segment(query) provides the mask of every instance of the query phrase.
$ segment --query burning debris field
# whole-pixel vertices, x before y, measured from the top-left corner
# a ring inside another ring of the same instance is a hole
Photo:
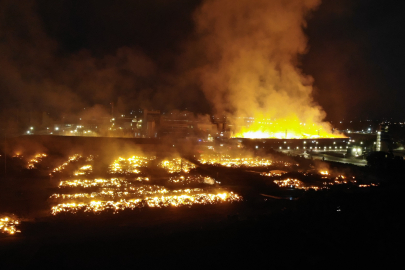
[[[405,123],[403,118],[404,80],[402,35],[403,1],[350,0],[209,0],[87,1],[1,0],[0,5],[0,253],[0,269],[105,269],[194,267],[199,268],[273,268],[277,269],[365,267],[364,258],[375,268],[377,260],[384,263],[379,268],[392,269],[387,264],[399,257],[405,219],[401,218],[405,161]]]
[[[282,199],[296,199],[302,196],[304,191],[328,189],[336,185],[347,185],[365,187],[375,183],[358,182],[352,172],[342,172],[337,169],[329,171],[327,164],[322,165],[303,159],[297,159],[278,153],[259,155],[239,148],[229,149],[220,146],[217,150],[209,149],[202,151],[189,152],[185,155],[175,151],[165,152],[143,151],[139,148],[120,150],[113,155],[105,154],[109,151],[83,151],[69,154],[46,152],[32,154],[21,151],[12,155],[9,166],[16,175],[37,180],[25,180],[36,183],[31,183],[43,198],[38,209],[30,208],[28,212],[10,206],[7,210],[24,215],[52,219],[52,215],[69,219],[77,215],[84,216],[105,214],[116,215],[125,212],[144,209],[183,207],[188,208],[231,204],[240,205],[252,200],[263,203],[270,197]]]
[[[108,178],[100,178],[92,172],[92,166],[97,166],[98,157],[85,158],[84,165],[78,165],[79,169],[71,171],[53,170],[54,178],[59,176],[56,174],[73,175],[71,179],[59,181],[58,193],[52,194],[48,200],[52,206],[50,211],[54,215],[65,213],[73,213],[84,212],[96,214],[102,212],[109,212],[116,213],[123,210],[150,207],[174,207],[235,202],[241,201],[243,197],[221,188],[215,180],[196,174],[188,175],[191,169],[196,169],[195,165],[182,158],[165,159],[158,161],[155,156],[133,155],[127,158],[119,157],[111,164],[104,168]],[[181,182],[184,187],[190,184],[191,188],[178,189],[167,187],[171,184]],[[80,162],[79,153],[68,158],[68,161]],[[154,169],[160,170],[160,181],[155,181]],[[165,177],[165,174],[169,175],[183,173],[184,175]],[[192,188],[193,184],[197,184],[200,188]],[[87,164],[91,160],[92,164]],[[111,177],[117,175],[119,177]]]
[[[381,186],[381,181],[370,176],[366,168],[309,159],[299,155],[293,156],[278,152],[257,152],[239,147],[231,142],[226,146],[217,145],[203,149],[198,145],[181,149],[172,149],[173,144],[139,145],[135,144],[109,145],[103,143],[101,147],[90,147],[86,144],[68,148],[63,151],[46,150],[52,148],[45,145],[34,151],[30,149],[25,151],[19,147],[19,152],[9,153],[7,160],[7,177],[2,180],[1,198],[0,249],[4,240],[26,243],[27,239],[53,239],[47,245],[62,245],[69,242],[71,238],[82,242],[89,237],[98,243],[105,237],[122,241],[128,237],[148,246],[149,239],[179,238],[182,244],[190,245],[187,232],[192,235],[192,239],[201,233],[213,242],[228,234],[228,230],[238,230],[244,234],[258,226],[260,234],[268,235],[264,226],[269,226],[278,231],[284,231],[284,215],[296,216],[318,208],[319,215],[334,219],[335,214],[350,211],[350,202],[341,199],[347,196],[362,196],[372,193]],[[234,250],[234,246],[225,243],[226,250]],[[236,234],[232,233],[226,239],[230,240]],[[207,235],[214,231],[215,238]],[[322,200],[319,204],[313,201]],[[208,241],[203,247],[209,246]]]

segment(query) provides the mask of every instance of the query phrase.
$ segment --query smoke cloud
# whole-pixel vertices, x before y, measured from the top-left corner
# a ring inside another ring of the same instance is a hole
[[[302,73],[299,67],[299,56],[307,52],[307,39],[303,31],[306,24],[306,16],[320,4],[320,0],[259,0],[255,1],[245,0],[236,1],[228,0],[214,1],[208,0],[195,12],[197,42],[203,53],[201,64],[196,70],[206,97],[214,106],[217,113],[240,117],[254,117],[261,120],[265,127],[250,127],[254,132],[267,133],[270,129],[275,135],[282,132],[284,137],[285,130],[289,130],[292,136],[311,135],[332,132],[329,124],[322,122],[326,115],[322,108],[315,103],[312,97],[312,78]],[[243,118],[235,118],[234,122],[240,126],[245,125]],[[191,44],[195,48],[197,44]]]
[[[25,1],[1,0],[0,5],[0,129],[26,126],[30,113],[48,113],[52,118],[67,114],[71,115],[99,104],[107,108],[113,102],[116,113],[126,109],[146,108],[163,110],[186,109],[201,113],[217,112],[235,116],[251,116],[256,118],[271,119],[271,123],[276,123],[284,133],[292,127],[285,128],[274,119],[319,126],[315,130],[329,130],[328,124],[322,122],[326,113],[312,100],[313,84],[319,88],[315,97],[328,113],[328,119],[335,120],[361,114],[371,116],[390,111],[396,114],[401,112],[399,104],[402,96],[401,55],[400,39],[402,15],[400,5],[394,1],[389,5],[361,0],[344,1],[318,0],[257,0],[251,1],[201,0],[99,1],[59,1],[29,0]],[[311,47],[309,51],[303,29],[309,34]],[[241,127],[247,123],[232,120]],[[306,74],[314,75],[316,82]],[[307,132],[298,129],[299,134]],[[306,20],[310,25],[306,30]],[[381,16],[374,16],[381,11]]]
[[[22,3],[14,1],[1,1],[0,6],[0,66],[0,86],[3,96],[1,103],[3,113],[11,116],[22,115],[26,112],[43,111],[55,116],[62,114],[77,114],[86,107],[92,107],[98,104],[107,105],[111,102],[117,102],[121,96],[125,100],[135,101],[133,105],[142,105],[137,101],[137,93],[150,88],[150,82],[154,80],[156,69],[154,62],[140,50],[135,47],[124,46],[117,48],[114,52],[95,57],[92,52],[83,48],[76,52],[66,52],[58,41],[50,37],[44,29],[43,22],[36,11],[37,6],[35,1],[26,1]]]

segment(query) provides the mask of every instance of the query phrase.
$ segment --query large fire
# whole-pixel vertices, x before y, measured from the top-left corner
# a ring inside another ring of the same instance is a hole
[[[247,121],[247,125],[240,127],[238,132],[236,132],[232,137],[260,139],[265,138],[290,139],[319,138],[342,138],[346,136],[336,132],[335,133],[328,123],[310,123],[310,124],[299,122],[299,119],[285,119],[275,120],[269,119],[255,120],[250,117],[251,121]]]
[[[201,43],[204,47],[204,66],[197,71],[201,76],[202,88],[207,98],[213,105],[216,112],[225,115],[231,120],[233,137],[252,138],[275,138],[284,139],[307,138],[337,138],[343,136],[333,131],[332,127],[329,123],[324,121],[326,113],[316,102],[313,97],[313,78],[302,71],[301,62],[301,56],[307,52],[307,38],[303,30],[307,24],[306,19],[309,14],[318,7],[321,1],[313,0],[287,1],[283,0],[262,1],[238,0],[236,5],[233,0],[206,1],[195,15],[197,30]]]

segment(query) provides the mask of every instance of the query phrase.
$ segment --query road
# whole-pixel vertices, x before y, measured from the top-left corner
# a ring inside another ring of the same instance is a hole
[[[318,152],[316,153],[312,153],[313,160],[314,159],[318,159],[322,160],[324,156],[324,160],[326,161],[330,161],[335,162],[346,163],[355,165],[359,166],[363,166],[367,165],[367,163],[366,159],[359,158],[353,157],[344,157],[343,154],[341,154],[342,156],[340,157],[336,155],[338,154],[334,152],[333,155],[332,155],[327,152]]]

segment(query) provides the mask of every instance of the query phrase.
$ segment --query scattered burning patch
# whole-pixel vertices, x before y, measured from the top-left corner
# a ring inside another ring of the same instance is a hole
[[[36,165],[42,161],[47,155],[43,153],[42,154],[38,154],[28,162],[27,168],[30,169],[34,169]]]
[[[149,162],[156,159],[156,157],[155,156],[151,157],[141,156],[133,156],[129,158],[126,158],[120,157],[111,164],[108,171],[111,174],[139,174],[141,171],[138,169],[147,167]]]
[[[256,157],[233,157],[232,155],[224,154],[202,154],[199,159],[199,162],[203,164],[214,165],[219,165],[227,167],[258,167],[269,166],[273,164],[272,160],[266,158]]]
[[[60,188],[73,187],[81,187],[85,188],[94,187],[121,187],[122,185],[126,185],[129,183],[126,180],[117,178],[112,178],[110,179],[96,179],[88,180],[89,179],[80,180],[82,179],[61,181],[59,185]]]
[[[75,176],[84,175],[90,174],[92,171],[92,165],[85,165],[81,167],[76,171],[74,173]]]
[[[17,233],[21,233],[21,232],[18,228],[17,230],[17,226],[19,226],[20,222],[18,219],[6,216],[5,216],[1,218],[0,219],[0,232],[4,234],[13,235]]]
[[[54,173],[63,171],[69,164],[75,162],[80,161],[78,160],[82,158],[82,156],[78,154],[76,154],[74,155],[69,157],[68,160],[68,161],[57,167],[53,170]]]
[[[111,211],[114,213],[127,209],[131,209],[147,207],[155,207],[159,208],[173,206],[171,207],[186,206],[191,206],[197,204],[204,205],[211,204],[215,204],[223,202],[230,202],[241,201],[242,197],[232,192],[225,192],[221,193],[213,194],[208,193],[189,195],[181,195],[154,197],[147,197],[144,199],[138,199],[114,201],[93,201],[89,203],[75,203],[59,204],[51,208],[51,213],[54,215],[64,212],[71,213],[85,212],[98,213],[105,211]]]
[[[201,175],[191,175],[193,176],[188,175],[188,176],[171,177],[168,182],[170,183],[186,185],[191,184],[203,184],[201,183],[212,185],[216,183],[219,184],[221,183],[210,177],[205,177]]]
[[[174,158],[172,159],[167,159],[160,162],[160,167],[167,170],[170,173],[178,173],[180,172],[189,173],[191,169],[193,169],[197,167],[192,163],[182,158]]]

